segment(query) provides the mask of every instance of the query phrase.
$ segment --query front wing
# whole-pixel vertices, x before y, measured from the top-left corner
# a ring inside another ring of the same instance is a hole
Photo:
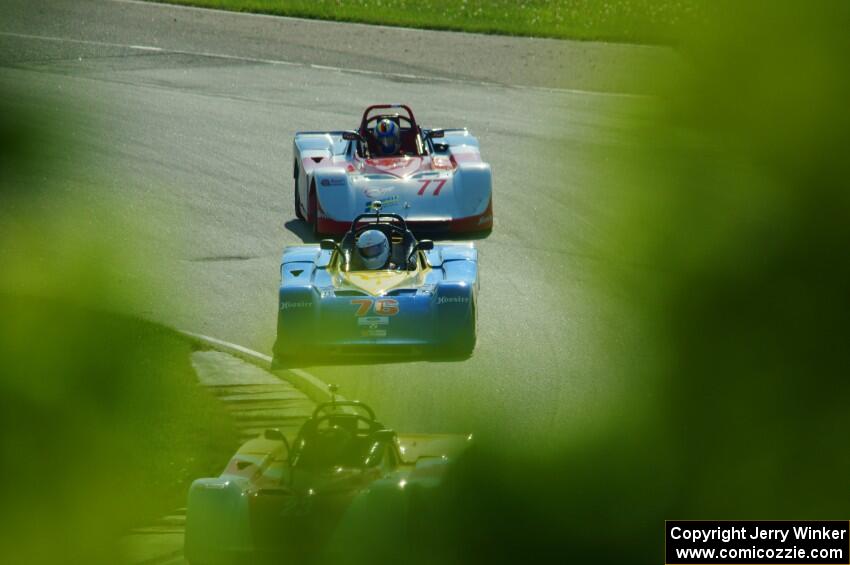
[[[281,298],[275,349],[276,360],[303,357],[350,355],[441,354],[449,355],[455,343],[474,341],[475,323],[475,298],[472,286],[460,284],[447,284],[432,292],[413,291],[378,297],[347,294],[323,297],[312,288],[298,294],[288,292]]]

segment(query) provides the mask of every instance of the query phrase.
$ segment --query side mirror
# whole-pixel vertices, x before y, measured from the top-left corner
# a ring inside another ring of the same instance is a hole
[[[390,443],[395,440],[396,435],[395,431],[387,429],[383,429],[377,431],[373,433],[373,437],[378,441],[382,443]]]
[[[357,132],[353,131],[345,131],[342,135],[342,139],[349,141],[361,141],[362,139],[361,135]]]
[[[338,244],[332,239],[322,239],[320,242],[320,249],[329,251],[333,251],[338,249]]]
[[[441,138],[445,137],[445,131],[442,129],[433,129],[428,133],[428,137],[433,139],[434,138]]]
[[[417,249],[423,251],[429,251],[434,249],[434,242],[431,240],[420,240],[417,244]]]

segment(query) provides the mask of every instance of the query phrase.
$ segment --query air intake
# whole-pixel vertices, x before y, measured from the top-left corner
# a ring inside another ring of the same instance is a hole
[[[356,290],[341,290],[335,291],[334,295],[340,297],[363,296],[368,296],[368,294],[364,292]]]
[[[395,289],[385,294],[388,296],[411,296],[417,293],[417,289]]]

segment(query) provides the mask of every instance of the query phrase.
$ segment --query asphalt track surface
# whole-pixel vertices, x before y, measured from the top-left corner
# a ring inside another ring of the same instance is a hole
[[[466,126],[480,139],[483,157],[493,165],[495,225],[492,235],[476,242],[480,250],[479,338],[473,357],[465,361],[305,367],[320,379],[340,385],[344,395],[369,401],[387,424],[407,431],[507,433],[517,438],[555,438],[581,427],[584,417],[608,405],[621,373],[606,357],[607,345],[633,341],[627,314],[597,267],[618,259],[593,253],[607,205],[598,188],[616,181],[599,158],[621,146],[623,125],[640,119],[640,98],[622,92],[643,92],[637,79],[639,64],[670,57],[665,51],[644,47],[483,36],[304,21],[106,0],[5,1],[0,28],[0,82],[8,104],[56,122],[88,157],[84,162],[63,164],[62,182],[83,199],[108,200],[114,221],[140,226],[123,244],[151,249],[119,276],[150,281],[147,293],[134,304],[136,314],[268,353],[274,340],[279,257],[284,246],[307,240],[307,228],[293,217],[291,140],[295,131],[352,128],[366,104],[390,101],[407,102],[427,127]],[[57,119],[51,107],[72,108]]]

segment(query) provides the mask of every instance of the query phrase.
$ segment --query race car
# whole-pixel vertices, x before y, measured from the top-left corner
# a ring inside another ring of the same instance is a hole
[[[372,212],[357,215],[340,243],[325,238],[321,243],[287,247],[282,256],[278,308],[277,337],[274,347],[274,367],[284,367],[309,360],[352,355],[419,355],[454,358],[470,356],[476,343],[476,298],[478,286],[478,267],[477,252],[472,243],[435,243],[430,240],[417,240],[401,215],[382,212],[381,202],[371,203]],[[366,271],[355,262],[355,244],[364,232],[375,230],[384,234],[390,245],[390,260],[394,267]]]
[[[358,130],[297,133],[294,139],[294,205],[297,218],[308,221],[315,234],[339,235],[346,232],[352,220],[374,200],[380,200],[385,208],[403,217],[414,230],[433,232],[489,232],[493,224],[491,167],[481,160],[478,141],[465,129],[423,129],[418,125],[410,108],[402,104],[381,104],[368,107],[364,112]],[[381,130],[391,130],[398,142],[389,153],[380,138]]]
[[[189,488],[183,555],[192,564],[221,565],[227,563],[402,562],[404,555],[388,555],[383,552],[410,552],[410,542],[416,543],[417,525],[426,520],[447,469],[471,445],[472,436],[443,434],[397,434],[377,421],[373,410],[363,402],[338,400],[333,395],[331,401],[318,406],[291,443],[279,430],[271,429],[241,446],[219,477],[198,479]],[[367,559],[353,558],[359,550]]]

